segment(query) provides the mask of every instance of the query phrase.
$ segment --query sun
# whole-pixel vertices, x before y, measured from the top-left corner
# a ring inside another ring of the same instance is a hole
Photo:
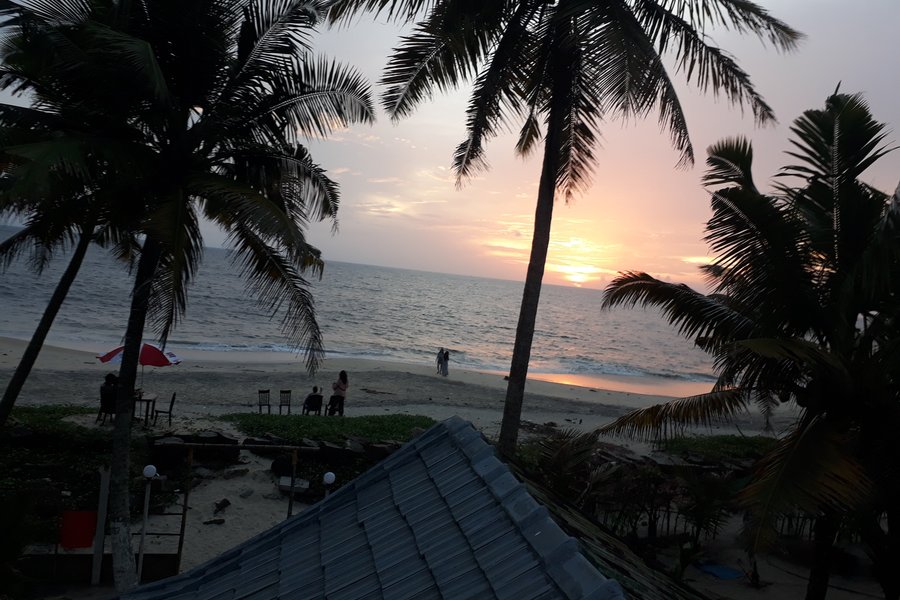
[[[573,265],[553,265],[552,270],[562,275],[562,279],[578,287],[584,284],[597,279],[602,270],[590,265]]]

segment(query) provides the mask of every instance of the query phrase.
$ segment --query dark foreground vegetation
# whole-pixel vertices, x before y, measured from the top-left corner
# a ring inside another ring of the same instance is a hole
[[[0,599],[28,597],[28,582],[16,572],[15,562],[29,544],[55,544],[59,540],[61,516],[64,511],[97,510],[100,485],[99,469],[109,466],[112,443],[110,429],[90,429],[65,421],[67,417],[95,414],[93,409],[73,406],[48,406],[44,407],[17,407],[13,412],[13,424],[0,430],[0,502],[4,508],[0,515]],[[326,419],[319,417],[235,414],[224,417],[246,436],[269,439],[288,446],[309,444],[311,440],[341,446],[349,440],[401,443],[434,423],[431,418],[405,415]],[[331,463],[319,458],[305,458],[297,463],[296,477],[310,481],[310,496],[320,497],[324,492],[321,480],[324,471],[336,473],[336,487],[348,482],[372,466],[372,458],[361,456],[355,459]],[[143,466],[153,461],[152,438],[135,436],[132,442],[130,474],[133,518],[139,518],[145,481],[141,474]],[[163,511],[166,505],[177,500],[173,491],[191,483],[192,473],[183,464],[167,471],[166,485],[154,486],[150,511]],[[218,461],[201,457],[194,460],[194,466],[221,467]],[[273,460],[288,453],[275,451],[268,454]]]

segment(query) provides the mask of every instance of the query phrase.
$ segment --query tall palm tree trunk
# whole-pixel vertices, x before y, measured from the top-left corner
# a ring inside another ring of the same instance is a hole
[[[814,543],[812,563],[810,572],[805,600],[824,600],[827,594],[831,568],[832,547],[838,530],[838,522],[836,516],[827,512],[821,516],[817,518],[814,528]]]
[[[130,524],[129,477],[131,429],[135,386],[142,336],[147,314],[152,283],[161,255],[161,245],[149,235],[143,245],[132,294],[131,307],[125,335],[122,363],[120,367],[115,424],[113,434],[110,479],[109,517],[112,542],[113,573],[116,590],[120,592],[128,591],[138,585]]]
[[[897,565],[900,565],[900,553],[895,542],[890,535],[890,511],[888,511],[889,519],[889,533],[884,531],[879,520],[881,514],[870,514],[864,519],[861,532],[863,541],[866,545],[873,561],[874,567],[874,573],[882,588],[885,600],[898,600],[900,596],[900,577],[897,572]]]
[[[4,426],[9,417],[20,392],[26,381],[37,359],[47,335],[80,269],[87,251],[93,238],[93,223],[84,227],[69,263],[58,283],[31,339],[0,401],[0,429]]]
[[[527,375],[543,277],[550,239],[553,209],[557,181],[556,176],[560,158],[559,143],[561,137],[562,113],[551,105],[548,123],[537,202],[531,251],[517,327],[501,426],[498,444],[499,453],[510,458],[515,454]]]

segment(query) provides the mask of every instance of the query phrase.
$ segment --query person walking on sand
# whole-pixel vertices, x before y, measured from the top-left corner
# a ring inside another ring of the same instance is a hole
[[[436,357],[436,374],[440,374],[443,372],[444,354],[444,347],[440,347]]]
[[[443,353],[443,358],[440,365],[441,373],[442,376],[448,376],[449,362],[449,350],[445,350]]]
[[[329,401],[326,411],[326,415],[335,415],[344,416],[344,404],[348,387],[348,376],[345,370],[341,370],[337,379],[332,385],[333,393]]]

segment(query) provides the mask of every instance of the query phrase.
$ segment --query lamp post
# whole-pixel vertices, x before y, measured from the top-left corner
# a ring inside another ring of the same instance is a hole
[[[146,465],[143,469],[142,473],[146,480],[143,510],[143,515],[137,569],[137,578],[139,584],[141,581],[146,533],[148,517],[150,495],[152,480],[157,477],[157,468],[153,465]]]
[[[330,493],[330,487],[335,483],[336,477],[334,473],[329,471],[329,472],[324,473],[323,478],[323,484],[325,488],[325,497]]]

